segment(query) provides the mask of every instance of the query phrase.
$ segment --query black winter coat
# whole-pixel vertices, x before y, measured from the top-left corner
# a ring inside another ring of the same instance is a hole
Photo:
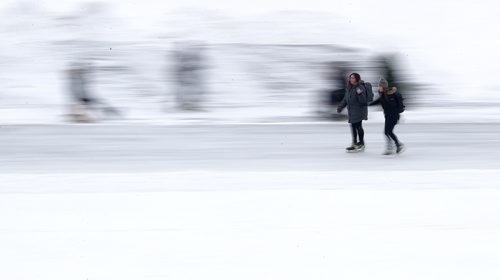
[[[394,87],[385,92],[381,93],[379,91],[379,98],[376,100],[370,103],[369,106],[371,106],[379,104],[381,105],[384,111],[384,115],[387,117],[398,117],[399,119],[399,111],[400,105],[402,102],[400,94],[398,94],[397,89],[398,88]]]
[[[367,102],[366,91],[365,87],[361,84],[354,86],[350,86],[346,89],[346,93],[343,99],[338,106],[337,111],[342,111],[346,106],[348,111],[348,123],[355,123],[359,122],[363,120],[367,120],[368,116]]]

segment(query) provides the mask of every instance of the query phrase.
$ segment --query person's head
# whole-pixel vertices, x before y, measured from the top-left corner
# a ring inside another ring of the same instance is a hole
[[[386,79],[382,78],[379,80],[378,87],[378,91],[381,92],[385,92],[388,88],[389,87],[388,82]]]
[[[352,85],[356,85],[360,82],[361,78],[359,74],[357,73],[353,73],[349,75],[349,84]]]

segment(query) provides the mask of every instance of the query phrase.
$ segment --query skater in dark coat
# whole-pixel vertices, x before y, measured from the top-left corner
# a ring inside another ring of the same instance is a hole
[[[362,125],[362,121],[367,119],[368,115],[366,90],[359,74],[357,73],[352,73],[349,77],[349,81],[344,98],[337,107],[337,113],[341,113],[343,109],[347,107],[348,113],[348,121],[351,125],[352,145],[346,148],[348,152],[364,150],[365,145],[364,140],[364,131]],[[357,141],[359,136],[359,142]]]
[[[398,138],[393,131],[400,118],[400,114],[403,102],[401,95],[398,93],[398,89],[395,87],[389,87],[389,83],[383,77],[379,82],[379,86],[378,90],[379,94],[379,98],[373,102],[369,104],[370,106],[380,104],[383,108],[385,120],[384,133],[386,137],[386,151],[382,154],[386,155],[395,154],[393,152],[400,153],[404,150],[404,145],[400,142]],[[394,145],[397,149],[394,151]]]
[[[120,111],[101,99],[96,97],[90,90],[91,82],[91,77],[94,72],[94,69],[91,63],[84,63],[80,62],[78,63],[72,63],[67,71],[67,76],[71,103],[70,106],[70,112],[69,116],[71,121],[80,122],[90,122],[95,121],[95,114],[91,114],[96,110],[109,116],[121,117]]]
[[[73,121],[86,122],[91,120],[89,113],[90,108],[94,105],[96,101],[92,95],[89,91],[89,83],[90,67],[82,63],[73,63],[69,69],[67,70],[69,86],[69,91],[71,99],[70,111],[70,115]]]

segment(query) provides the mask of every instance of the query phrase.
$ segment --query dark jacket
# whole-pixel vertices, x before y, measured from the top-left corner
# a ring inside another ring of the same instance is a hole
[[[379,98],[376,100],[370,103],[369,106],[371,106],[379,104],[381,105],[384,111],[384,115],[387,117],[399,117],[399,105],[401,101],[402,103],[401,97],[398,93],[396,87],[392,87],[385,92],[379,92]]]
[[[343,99],[338,106],[337,111],[342,111],[346,106],[348,111],[348,123],[355,123],[359,122],[363,120],[367,120],[368,115],[367,102],[366,90],[364,86],[360,83],[359,85],[353,86],[349,85],[346,90],[346,93]],[[358,94],[358,88],[361,91]]]

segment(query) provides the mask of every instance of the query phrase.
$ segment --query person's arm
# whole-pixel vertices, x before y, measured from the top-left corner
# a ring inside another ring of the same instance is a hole
[[[344,96],[344,97],[340,103],[339,104],[337,108],[337,113],[343,112],[342,111],[347,105],[347,97],[349,93],[346,89]]]
[[[366,88],[365,90],[364,86],[359,86],[356,88],[357,98],[359,103],[363,105],[367,105],[368,101],[367,103]]]
[[[378,98],[372,102],[368,104],[368,106],[372,106],[377,105],[381,103],[381,98],[383,97],[379,95],[379,98]]]

